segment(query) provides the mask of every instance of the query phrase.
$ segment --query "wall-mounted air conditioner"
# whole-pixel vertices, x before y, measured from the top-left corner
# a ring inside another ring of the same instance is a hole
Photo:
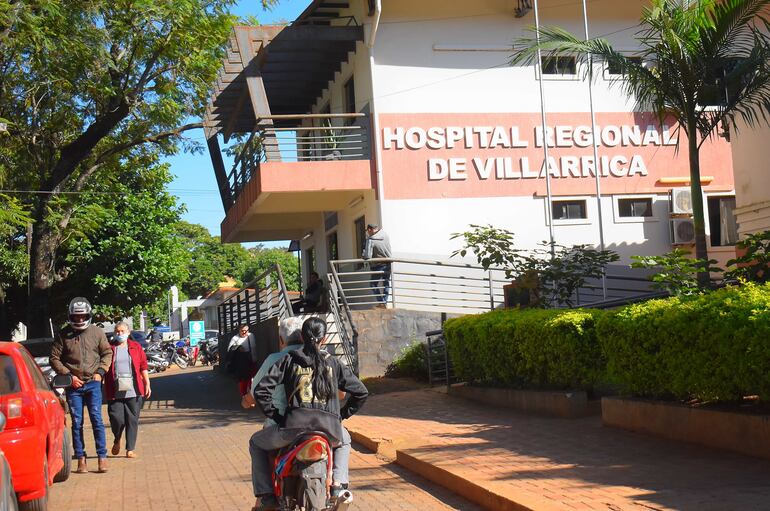
[[[693,244],[695,241],[695,236],[694,223],[692,219],[684,218],[678,218],[676,219],[671,219],[671,237],[673,245],[680,245]]]
[[[688,187],[683,187],[681,188],[673,188],[671,192],[671,210],[673,214],[692,214],[692,198],[691,189]]]

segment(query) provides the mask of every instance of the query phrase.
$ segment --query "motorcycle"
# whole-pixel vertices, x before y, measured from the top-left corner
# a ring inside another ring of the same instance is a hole
[[[218,339],[214,338],[204,340],[199,343],[199,351],[197,360],[199,360],[202,365],[209,365],[213,366],[219,363],[218,350]]]
[[[148,373],[153,374],[163,372],[169,367],[170,363],[159,341],[155,343],[149,343],[145,351],[148,365]]]
[[[282,511],[347,511],[353,500],[353,494],[345,488],[338,496],[331,498],[329,492],[332,479],[333,450],[326,436],[321,433],[309,433],[298,437],[291,445],[279,451],[275,459],[274,472],[274,490]]]
[[[176,364],[179,368],[184,369],[192,365],[194,360],[191,356],[189,349],[188,351],[189,345],[185,340],[179,340],[174,343],[174,350],[171,356],[171,362]]]

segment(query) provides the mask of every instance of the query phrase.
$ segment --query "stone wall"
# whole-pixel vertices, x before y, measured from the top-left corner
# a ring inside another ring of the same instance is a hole
[[[358,340],[360,372],[361,378],[382,376],[388,366],[404,348],[417,341],[425,342],[425,332],[441,329],[441,313],[422,312],[396,309],[372,309],[363,311],[352,311],[352,317],[359,334]]]

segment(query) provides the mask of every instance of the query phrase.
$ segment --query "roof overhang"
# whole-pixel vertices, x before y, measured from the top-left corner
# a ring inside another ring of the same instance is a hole
[[[234,133],[250,132],[255,126],[259,116],[307,113],[355,49],[358,41],[363,41],[364,31],[362,26],[343,26],[309,23],[316,18],[306,18],[306,22],[298,22],[289,26],[239,26],[235,27],[206,112],[206,126],[211,132],[224,134],[227,139]],[[321,3],[316,10],[323,10],[323,6],[338,6],[344,3]],[[256,79],[262,84],[258,87],[253,86]]]

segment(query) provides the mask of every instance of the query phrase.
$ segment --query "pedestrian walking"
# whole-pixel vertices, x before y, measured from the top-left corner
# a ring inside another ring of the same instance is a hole
[[[367,225],[367,238],[362,256],[363,260],[378,259],[388,259],[392,258],[392,251],[388,235],[384,232],[380,226],[371,223]],[[390,288],[391,268],[391,262],[376,261],[370,264],[370,283],[377,306],[384,308],[387,303]]]
[[[119,455],[121,450],[121,439],[125,431],[126,441],[125,445],[127,458],[136,458],[135,448],[137,437],[140,412],[144,399],[149,399],[151,394],[150,382],[146,355],[140,344],[129,338],[130,327],[124,322],[116,324],[112,347],[113,356],[111,365],[105,376],[105,394],[107,401],[110,426],[114,437],[114,442],[110,453],[115,456]]]
[[[68,309],[68,324],[54,340],[49,360],[52,368],[58,374],[72,374],[72,386],[65,391],[70,412],[74,454],[78,460],[77,473],[88,473],[83,437],[83,424],[84,406],[88,409],[98,457],[98,472],[106,472],[107,466],[106,435],[101,413],[102,395],[102,380],[111,365],[113,352],[102,329],[92,324],[92,307],[86,298],[76,297],[70,303]]]
[[[243,324],[239,328],[239,333],[232,337],[228,347],[228,372],[235,375],[238,382],[240,397],[249,392],[251,381],[257,370],[256,361],[256,341],[253,333],[249,333],[249,325]]]

